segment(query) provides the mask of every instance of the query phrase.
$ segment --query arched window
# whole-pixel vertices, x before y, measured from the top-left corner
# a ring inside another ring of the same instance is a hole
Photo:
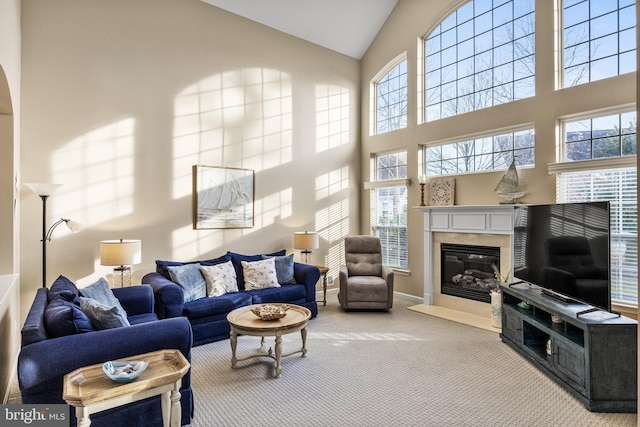
[[[372,92],[375,97],[375,121],[372,134],[380,134],[404,128],[407,126],[407,66],[406,55],[403,54],[400,58],[396,58],[384,69],[382,77],[375,79],[372,83]],[[387,73],[386,70],[390,67],[392,67]]]
[[[448,16],[424,39],[425,83],[424,103],[425,107],[425,121],[431,121],[534,96],[535,92],[535,34],[534,0],[521,0],[499,1],[474,0],[462,6]]]

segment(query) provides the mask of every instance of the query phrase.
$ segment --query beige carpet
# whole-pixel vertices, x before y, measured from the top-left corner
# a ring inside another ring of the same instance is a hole
[[[397,298],[392,312],[343,312],[338,306],[336,295],[330,295],[327,307],[319,306],[319,316],[309,323],[308,352],[305,358],[295,355],[284,359],[281,379],[274,379],[271,359],[255,359],[241,363],[235,371],[230,368],[230,348],[228,340],[197,347],[193,351],[193,382],[196,410],[192,427],[225,426],[517,426],[637,426],[637,414],[594,414],[499,340],[499,334],[408,310],[414,303]],[[239,356],[249,354],[259,348],[259,337],[239,337]],[[284,338],[285,353],[301,346],[299,333]]]
[[[262,427],[305,426],[544,426],[620,427],[637,425],[637,415],[592,413],[570,395],[503,343],[496,332],[468,326],[408,309],[416,304],[396,298],[392,312],[342,312],[334,294],[328,297],[328,306],[319,306],[319,316],[308,324],[308,356],[302,359],[299,354],[284,358],[282,378],[273,379],[273,362],[269,359],[254,359],[240,363],[238,369],[230,369],[230,346],[227,340],[193,348],[192,377],[196,408],[192,427],[228,426],[233,427],[258,426]],[[250,354],[259,347],[259,337],[239,337],[238,356]],[[299,333],[284,338],[285,353],[300,347]],[[19,403],[18,389],[14,385],[11,402]]]

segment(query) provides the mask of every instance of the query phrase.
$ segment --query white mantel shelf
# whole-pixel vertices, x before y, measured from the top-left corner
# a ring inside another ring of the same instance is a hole
[[[514,208],[513,204],[503,205],[484,205],[480,206],[472,205],[437,206],[413,206],[417,209],[424,212],[424,304],[434,305],[434,276],[433,272],[434,260],[434,252],[441,249],[433,247],[433,233],[460,233],[502,235],[510,236],[510,251],[513,252],[513,240]]]

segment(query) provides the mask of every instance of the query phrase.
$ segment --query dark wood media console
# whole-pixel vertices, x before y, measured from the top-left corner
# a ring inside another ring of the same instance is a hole
[[[589,305],[561,301],[542,293],[542,288],[523,282],[511,286],[502,284],[502,328],[501,339],[571,393],[592,412],[637,412],[637,324],[635,320],[606,311],[594,310]],[[531,308],[523,308],[517,304],[527,302]],[[560,319],[562,323],[552,322],[552,315]]]

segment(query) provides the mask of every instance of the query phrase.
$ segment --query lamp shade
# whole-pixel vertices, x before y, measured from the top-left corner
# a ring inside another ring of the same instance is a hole
[[[25,183],[26,186],[38,196],[49,196],[53,194],[58,188],[62,186],[62,184],[48,183]]]
[[[111,266],[132,265],[141,263],[141,240],[121,240],[108,240],[100,242],[100,265]]]
[[[294,249],[301,249],[305,250],[316,249],[319,247],[319,234],[315,232],[308,232],[306,231],[302,232],[294,232]]]

